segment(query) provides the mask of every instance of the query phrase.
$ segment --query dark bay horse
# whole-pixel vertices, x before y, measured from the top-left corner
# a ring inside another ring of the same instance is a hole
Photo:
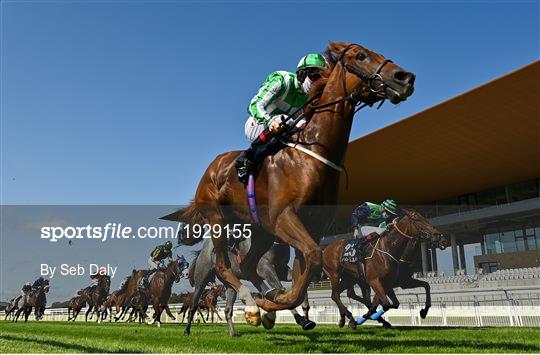
[[[157,321],[160,326],[160,318],[163,311],[165,310],[171,318],[175,319],[168,307],[168,301],[171,295],[172,286],[174,282],[179,282],[182,277],[187,278],[188,274],[189,263],[185,259],[183,256],[177,257],[178,258],[170,263],[164,271],[156,271],[149,283],[150,301],[154,309],[154,314],[151,321],[147,324],[152,324]]]
[[[422,216],[417,211],[402,209],[402,215],[389,225],[388,231],[376,242],[372,242],[373,252],[372,256],[365,259],[365,275],[359,273],[358,263],[341,262],[346,240],[338,240],[328,245],[323,252],[323,269],[332,284],[332,298],[337,305],[341,316],[339,326],[342,327],[345,321],[345,317],[349,318],[349,327],[355,330],[357,323],[341,301],[340,294],[346,289],[348,297],[364,304],[370,311],[363,317],[368,320],[375,312],[378,305],[382,302],[384,312],[390,308],[398,308],[399,302],[393,290],[394,287],[409,288],[424,287],[426,292],[426,306],[420,313],[424,319],[431,305],[430,298],[430,288],[427,282],[412,278],[413,273],[410,264],[417,258],[418,242],[425,242],[443,249],[448,245],[448,240],[438,231]],[[353,287],[357,283],[362,291],[362,297],[357,296]],[[381,313],[375,318],[386,327],[390,327],[389,323],[380,317]],[[373,303],[370,298],[370,287],[374,289],[375,295]]]
[[[242,272],[254,285],[259,286],[262,281],[255,268],[260,258],[272,245],[275,236],[283,242],[299,251],[293,267],[293,281],[291,290],[278,293],[270,299],[262,297],[255,299],[234,273],[228,256],[226,235],[212,231],[216,257],[216,271],[221,280],[234,289],[245,304],[245,318],[251,325],[259,325],[261,321],[259,306],[268,312],[298,307],[302,302],[309,283],[314,275],[319,275],[322,269],[322,251],[318,244],[323,233],[334,217],[324,210],[307,215],[306,206],[336,206],[340,174],[334,167],[297,149],[286,147],[274,155],[267,157],[260,168],[255,189],[261,226],[257,231],[251,250],[240,265]],[[310,96],[321,93],[318,103],[305,108],[306,115],[310,120],[305,129],[298,134],[298,143],[312,152],[338,165],[342,164],[348,144],[355,108],[358,103],[370,104],[387,99],[394,104],[404,101],[413,93],[415,76],[381,55],[356,44],[346,43],[330,43],[325,53],[329,67],[314,84]],[[191,225],[220,225],[252,222],[245,186],[238,181],[234,167],[235,161],[243,152],[233,151],[218,156],[209,166],[201,179],[191,205],[163,218],[182,221]],[[187,236],[182,243],[192,245],[202,239]]]
[[[97,315],[97,322],[101,322],[101,307],[103,303],[107,297],[109,293],[110,287],[110,275],[95,275],[98,281],[97,285],[88,287],[82,290],[81,289],[81,294],[88,305],[88,308],[85,314],[85,321],[87,321],[89,315],[93,310]]]
[[[44,314],[45,309],[46,305],[46,293],[48,293],[50,288],[49,284],[49,280],[45,279],[40,283],[35,290],[32,290],[30,286],[23,287],[23,295],[19,300],[17,306],[17,311],[13,320],[13,321],[17,322],[19,317],[22,312],[25,318],[25,322],[27,322],[29,316],[33,307],[36,320],[41,320]]]
[[[148,291],[142,283],[148,271],[146,270],[137,270],[133,269],[131,275],[126,280],[117,294],[115,298],[116,302],[115,306],[116,310],[115,321],[122,320],[127,313],[129,309],[132,309],[128,321],[132,320],[134,316],[138,316],[139,322],[143,322],[146,317],[146,313],[150,299]]]
[[[70,299],[68,305],[68,321],[75,321],[77,316],[81,312],[82,308],[86,307],[87,304],[84,296],[80,294]]]

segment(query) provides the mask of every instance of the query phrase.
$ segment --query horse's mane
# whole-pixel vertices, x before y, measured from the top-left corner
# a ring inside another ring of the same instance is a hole
[[[337,63],[342,52],[351,43],[339,42],[332,42],[330,41],[328,46],[324,52],[323,55],[327,63],[327,67],[321,69],[319,73],[320,73],[321,77],[313,83],[308,93],[308,97],[313,97],[323,92],[328,82],[329,78]],[[310,119],[314,113],[312,105],[310,105],[304,109],[304,116]],[[312,103],[315,105],[319,102],[316,100]]]
[[[323,56],[324,56],[327,63],[327,67],[320,70],[321,78],[314,82],[308,94],[309,98],[322,92],[327,84],[329,77],[338,61],[340,53],[343,49],[349,45],[349,43],[338,42],[332,42],[330,41],[328,46],[324,52]]]

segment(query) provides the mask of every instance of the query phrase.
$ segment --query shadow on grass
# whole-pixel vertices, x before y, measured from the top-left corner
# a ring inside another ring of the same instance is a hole
[[[21,346],[25,343],[31,343],[35,344],[39,346],[47,345],[58,349],[58,351],[71,352],[94,353],[138,353],[132,349],[128,350],[114,350],[103,348],[88,346],[77,344],[68,343],[47,339],[31,339],[20,336],[10,335],[0,335],[0,339],[19,342],[20,343],[24,343]],[[52,352],[58,352],[53,350]]]
[[[305,332],[301,333],[286,331],[277,332],[269,335],[268,340],[277,346],[288,347],[300,347],[300,352],[309,352],[313,351],[327,353],[352,352],[403,352],[403,349],[413,349],[420,352],[479,352],[477,351],[496,353],[536,353],[540,352],[540,346],[484,339],[461,339],[455,340],[435,338],[413,339],[400,338],[399,333],[377,329],[367,329],[362,332],[349,332],[348,335],[354,335],[341,340],[334,338],[334,333],[326,334]],[[298,335],[307,338],[305,342],[298,339]],[[289,335],[295,339],[288,339]],[[407,334],[410,329],[406,328]]]

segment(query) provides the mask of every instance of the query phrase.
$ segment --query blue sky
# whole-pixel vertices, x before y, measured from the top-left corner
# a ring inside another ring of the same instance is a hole
[[[329,40],[357,42],[388,57],[417,75],[415,95],[397,107],[386,103],[380,111],[364,109],[357,116],[350,136],[355,139],[528,64],[539,58],[539,1],[413,2],[381,1],[373,2],[252,2],[115,1],[1,1],[1,176],[0,203],[4,205],[69,204],[179,205],[187,203],[194,193],[199,179],[210,161],[220,152],[247,147],[243,132],[247,105],[268,73],[275,70],[293,70],[299,58],[308,52],[323,52]],[[66,243],[54,247],[39,239],[37,231],[28,229],[30,216],[51,221],[64,210],[5,209],[5,217],[12,213],[19,213],[18,217],[5,221],[2,230],[3,270],[0,300],[17,292],[21,278],[32,278],[39,270],[39,264],[31,261],[77,260],[107,262],[110,258],[122,266],[119,276],[124,277],[131,267],[144,267],[154,241],[139,242],[130,248],[90,250],[79,243],[69,249]],[[54,301],[64,299],[89,281],[85,278],[55,281]],[[449,255],[439,259],[439,268],[448,267]],[[112,221],[101,214],[99,221]],[[70,211],[76,215],[81,209]]]
[[[291,2],[167,2],[2,1],[1,114],[2,204],[184,204],[193,196],[198,180],[210,161],[220,152],[247,147],[243,132],[247,104],[269,72],[279,69],[293,70],[299,58],[306,53],[324,51],[328,40],[357,42],[381,53],[417,74],[416,92],[410,100],[396,107],[385,105],[380,111],[364,110],[356,118],[351,137],[357,138],[538,59],[538,2]]]

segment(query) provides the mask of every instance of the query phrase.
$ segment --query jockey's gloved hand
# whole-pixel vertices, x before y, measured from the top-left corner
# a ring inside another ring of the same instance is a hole
[[[278,133],[281,126],[281,120],[277,119],[273,120],[272,121],[268,127],[268,128],[270,131],[270,133],[274,134]]]

